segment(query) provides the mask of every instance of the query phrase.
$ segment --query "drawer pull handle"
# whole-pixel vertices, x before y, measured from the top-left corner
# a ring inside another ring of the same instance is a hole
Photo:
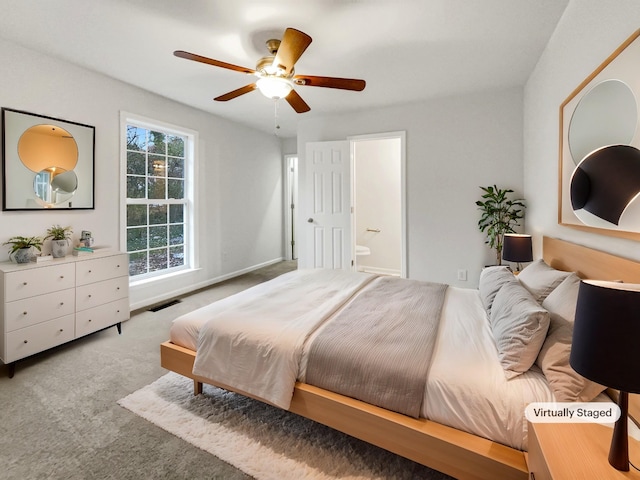
[[[60,302],[60,306],[63,306],[64,304],[64,302]]]
[[[25,311],[24,310],[23,315],[27,315],[28,313],[29,312]]]
[[[93,296],[90,294],[89,293],[88,298],[91,298]]]
[[[92,321],[92,319],[88,319],[88,322],[91,323]]]
[[[117,310],[116,313],[120,313],[120,310]]]
[[[23,284],[25,287],[28,283],[27,282],[23,282]]]
[[[63,332],[65,330],[61,329],[60,328],[60,332]]]
[[[27,344],[28,342],[28,340],[24,340],[24,344]]]
[[[120,287],[117,287],[116,290],[120,290]]]
[[[88,273],[92,273],[92,270],[88,270]]]

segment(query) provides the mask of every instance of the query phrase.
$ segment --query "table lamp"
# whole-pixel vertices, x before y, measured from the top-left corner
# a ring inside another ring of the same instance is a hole
[[[532,251],[532,239],[530,235],[518,234],[504,234],[503,239],[503,247],[502,256],[503,260],[517,263],[517,271],[521,270],[520,262],[530,262],[533,260]]]
[[[620,391],[618,404],[621,411],[620,417],[615,423],[609,455],[609,463],[615,468],[622,471],[629,471],[627,422],[628,418],[628,393],[640,393],[640,362],[638,356],[638,343],[640,339],[640,284],[630,284],[589,280],[581,282],[578,295],[570,360],[571,367],[582,376],[603,385]]]

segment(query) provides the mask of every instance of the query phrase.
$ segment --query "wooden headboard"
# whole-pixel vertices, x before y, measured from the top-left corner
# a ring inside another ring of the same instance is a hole
[[[543,258],[547,264],[559,270],[576,272],[581,278],[616,281],[622,281],[628,283],[640,283],[640,262],[624,258],[611,254],[569,242],[549,237],[543,237]]]
[[[569,242],[545,236],[543,240],[543,258],[547,264],[559,270],[574,271],[583,279],[592,279],[616,281],[622,281],[626,283],[640,283],[640,262],[632,260]],[[640,427],[640,395],[629,394],[629,414]],[[617,401],[617,392],[608,388],[607,393]]]

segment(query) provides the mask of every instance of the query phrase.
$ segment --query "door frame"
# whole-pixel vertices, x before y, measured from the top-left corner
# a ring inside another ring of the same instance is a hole
[[[298,154],[285,154],[283,162],[285,184],[284,215],[284,233],[285,245],[284,260],[296,260],[298,257],[298,251],[299,241],[297,240],[299,232],[298,225],[298,212],[299,207],[298,190],[298,185],[299,181],[298,174],[298,166],[299,158]]]
[[[393,131],[389,132],[351,136],[348,136],[350,155],[350,166],[351,224],[352,238],[356,228],[355,223],[355,144],[359,141],[391,139],[400,139],[401,149],[400,155],[401,165],[401,261],[401,278],[408,278],[407,251],[407,235],[406,182],[406,131]],[[355,239],[351,242],[352,253],[351,258],[355,260]]]

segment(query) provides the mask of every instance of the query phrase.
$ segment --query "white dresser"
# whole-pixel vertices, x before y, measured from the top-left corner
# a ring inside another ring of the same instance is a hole
[[[76,257],[70,256],[39,263],[19,264],[6,262],[0,264],[1,287],[0,291],[2,306],[0,321],[0,360],[9,367],[9,376],[13,376],[16,361],[102,329],[115,325],[121,333],[121,322],[129,319],[129,297],[128,254],[119,252],[99,250],[91,254]]]

